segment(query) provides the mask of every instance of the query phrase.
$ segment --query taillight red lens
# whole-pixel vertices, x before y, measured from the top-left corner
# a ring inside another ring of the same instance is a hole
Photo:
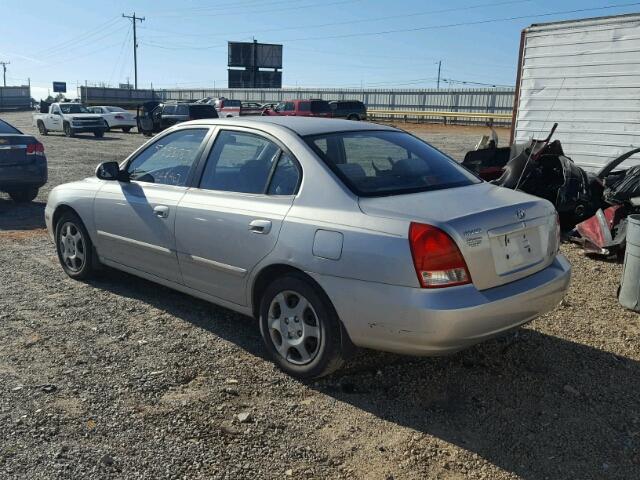
[[[120,115],[115,115],[115,119],[123,120],[124,118],[124,116]]]
[[[423,288],[440,288],[471,283],[471,278],[465,261],[457,245],[447,233],[436,227],[430,225],[415,223],[411,223],[409,231],[409,241],[415,269],[420,283]]]
[[[26,151],[27,155],[44,155],[44,145],[38,142],[36,143],[27,145],[27,149]]]

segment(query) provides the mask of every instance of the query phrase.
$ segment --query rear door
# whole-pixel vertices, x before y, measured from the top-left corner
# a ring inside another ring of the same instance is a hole
[[[100,256],[119,264],[175,282],[181,282],[176,252],[174,230],[178,202],[187,190],[187,186],[195,171],[195,164],[202,154],[206,138],[210,131],[209,127],[194,127],[181,129],[162,135],[128,161],[125,167],[130,176],[130,182],[105,181],[94,200],[94,217],[98,252]]]
[[[274,248],[284,218],[291,206],[299,184],[301,172],[298,163],[286,149],[273,138],[249,129],[224,129],[219,130],[205,164],[198,187],[190,189],[180,201],[176,221],[176,241],[179,261],[184,281],[187,286],[236,304],[246,304],[245,288],[249,272]]]

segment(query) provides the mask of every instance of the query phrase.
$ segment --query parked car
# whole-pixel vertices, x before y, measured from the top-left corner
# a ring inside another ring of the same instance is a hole
[[[48,175],[47,168],[47,161],[43,146],[34,136],[23,134],[19,129],[0,119],[0,191],[6,192],[16,202],[29,202],[36,198],[39,188],[46,184]]]
[[[193,102],[194,103],[160,103],[152,101],[144,104],[138,110],[137,120],[139,132],[149,136],[153,133],[157,133],[175,124],[191,120],[211,118],[218,118],[218,114],[214,106],[210,104]]]
[[[123,132],[127,133],[134,127],[136,127],[136,116],[133,114],[120,107],[112,106],[93,106],[87,108],[90,112],[98,114],[105,120],[108,129],[122,129]]]
[[[45,211],[45,221],[65,273],[74,279],[90,278],[99,264],[117,268],[257,318],[268,353],[283,370],[298,377],[319,377],[338,368],[353,345],[407,354],[438,355],[453,352],[518,327],[557,306],[569,286],[571,265],[559,252],[559,232],[556,211],[549,201],[483,182],[453,160],[420,139],[395,128],[362,122],[309,118],[286,118],[278,116],[194,121],[174,126],[145,144],[120,163],[106,162],[97,167],[96,177],[56,187],[51,191]]]
[[[257,102],[242,102],[241,106],[240,115],[243,116],[258,115],[262,115],[264,108],[262,104]]]
[[[236,117],[240,116],[241,112],[241,101],[239,100],[228,99],[224,97],[220,97],[214,101],[214,105],[217,111],[220,118],[225,118]]]
[[[72,102],[54,103],[49,103],[42,101],[40,103],[40,113],[33,113],[33,125],[37,127],[41,135],[47,135],[51,131],[58,131],[63,132],[67,137],[72,137],[79,133],[89,132],[94,134],[98,138],[102,137],[107,128],[105,121],[101,116],[92,113],[86,107],[79,103]]]
[[[275,108],[264,110],[263,115],[268,116],[303,116],[326,117],[331,117],[331,110],[328,102],[321,100],[292,100],[279,103]]]
[[[362,102],[358,101],[331,101],[329,104],[333,118],[344,118],[350,120],[367,120],[367,111],[366,107]]]

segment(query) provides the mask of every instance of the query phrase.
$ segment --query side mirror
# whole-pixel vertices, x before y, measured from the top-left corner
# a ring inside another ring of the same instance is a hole
[[[120,180],[122,176],[119,169],[119,164],[114,161],[109,162],[104,162],[99,165],[96,170],[96,176],[98,179],[112,181]]]

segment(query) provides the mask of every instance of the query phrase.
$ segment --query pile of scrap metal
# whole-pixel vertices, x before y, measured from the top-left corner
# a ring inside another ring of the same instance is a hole
[[[550,140],[556,128],[556,123],[547,138],[540,140],[533,139],[524,144],[514,144],[509,147],[498,147],[496,139],[478,144],[480,148],[467,153],[462,164],[485,180],[497,185],[526,192],[546,199],[554,204],[558,212],[563,230],[569,232],[569,238],[583,246],[586,252],[608,256],[620,254],[624,250],[626,234],[626,217],[632,213],[640,213],[640,165],[625,169],[620,169],[621,163],[640,152],[640,147],[632,150],[611,161],[596,174],[585,171],[564,154],[560,142]]]

